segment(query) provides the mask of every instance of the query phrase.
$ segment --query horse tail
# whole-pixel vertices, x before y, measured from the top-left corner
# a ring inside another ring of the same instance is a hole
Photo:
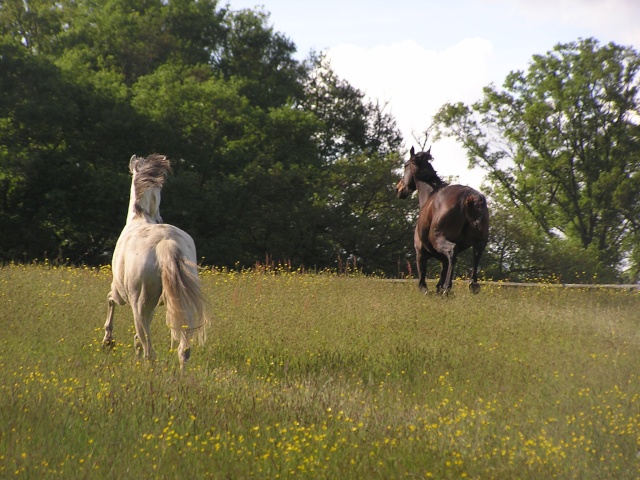
[[[483,224],[486,220],[484,218],[488,212],[485,196],[480,193],[475,191],[467,196],[464,202],[464,212],[468,221],[475,230],[482,230]]]
[[[205,301],[202,293],[197,271],[197,265],[185,256],[176,240],[172,239],[165,239],[158,243],[156,251],[161,273],[163,297],[167,309],[166,322],[171,331],[173,345],[174,340],[179,342],[182,336],[186,335],[188,339],[194,338],[200,345],[206,341],[206,330],[207,318],[205,312]]]

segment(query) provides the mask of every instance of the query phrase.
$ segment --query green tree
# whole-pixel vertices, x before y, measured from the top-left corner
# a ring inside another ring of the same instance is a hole
[[[321,189],[315,196],[315,203],[320,206],[324,216],[325,236],[330,246],[326,263],[335,262],[340,259],[368,272],[385,272],[390,275],[403,275],[407,273],[407,262],[413,262],[412,236],[418,211],[416,204],[398,199],[395,193],[395,182],[398,178],[397,169],[402,163],[398,155],[376,155],[370,156],[362,155],[340,158],[326,169]]]
[[[296,51],[295,44],[280,32],[276,32],[267,23],[270,16],[261,10],[243,10],[236,12],[230,12],[224,17],[227,34],[223,40],[222,47],[213,58],[212,63],[225,79],[232,80],[239,85],[240,91],[254,105],[264,109],[281,106],[286,103],[298,103],[303,97],[303,80],[307,74],[305,65],[294,59],[293,55]]]
[[[535,223],[548,241],[558,245],[579,245],[586,253],[595,255],[600,270],[608,270],[608,279],[615,279],[626,261],[632,261],[630,245],[637,244],[640,207],[640,129],[638,122],[640,111],[640,56],[633,48],[609,44],[601,47],[593,38],[557,46],[545,55],[535,55],[527,72],[513,72],[507,76],[502,91],[491,86],[484,88],[484,99],[470,106],[461,103],[444,105],[434,118],[441,134],[456,137],[467,150],[471,165],[484,168],[497,195],[495,200],[508,202],[518,208],[518,214]]]
[[[402,138],[393,117],[385,111],[386,105],[377,102],[367,101],[363,92],[338,77],[325,56],[314,54],[308,61],[309,73],[305,81],[305,96],[302,106],[315,114],[322,124],[318,137],[322,158],[331,163],[344,156],[370,155],[377,154],[385,155],[397,152],[402,142]]]
[[[518,208],[506,199],[500,201],[493,201],[491,207],[491,240],[483,258],[483,269],[486,277],[498,280],[525,281],[549,281],[569,283],[589,283],[602,280],[611,281],[617,278],[615,270],[599,261],[597,249],[593,245],[584,250],[581,244],[573,239],[547,235]],[[488,195],[494,199],[499,195],[493,190]]]
[[[52,3],[51,9],[60,9],[66,26],[58,36],[54,53],[57,58],[72,58],[76,66],[118,74],[127,86],[131,86],[142,76],[152,73],[159,67],[168,62],[192,65],[209,63],[228,33],[224,21],[226,9],[216,10],[217,2],[213,0],[173,0],[167,3],[160,0],[141,0],[133,2],[126,0],[90,0],[76,1],[66,0],[60,3]]]
[[[53,4],[50,0],[4,0],[0,6],[0,36],[22,45],[32,53],[45,54],[50,53],[54,47],[54,42],[58,34],[63,30],[62,11],[58,6]]]
[[[411,244],[409,205],[395,203],[392,189],[401,137],[384,105],[366,100],[362,92],[337,77],[318,56],[301,63],[294,58],[295,44],[268,25],[268,13],[249,10],[234,12],[212,0],[25,0],[8,0],[0,5],[0,226],[0,258],[27,260],[48,256],[93,264],[106,262],[123,225],[129,192],[128,159],[133,154],[165,153],[172,160],[175,174],[167,182],[162,204],[163,219],[192,233],[204,261],[218,265],[250,265],[267,257],[319,268],[334,265],[338,256],[364,258],[366,268],[397,272],[397,260]]]
[[[124,214],[115,210],[127,190],[125,170],[110,170],[111,154],[134,142],[136,135],[129,127],[145,123],[130,108],[87,87],[75,77],[69,79],[63,71],[45,57],[33,54],[22,45],[8,41],[0,43],[0,146],[0,217],[2,224],[2,257],[24,259],[41,258],[45,255],[95,263],[103,260],[102,255],[112,244],[112,232],[117,231]]]

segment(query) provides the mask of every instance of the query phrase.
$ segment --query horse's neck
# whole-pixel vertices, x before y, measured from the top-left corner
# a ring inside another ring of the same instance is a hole
[[[420,209],[424,205],[431,194],[433,193],[434,189],[431,185],[421,181],[417,181],[416,184],[418,193],[419,203]]]
[[[134,220],[138,215],[135,207],[136,199],[136,195],[134,185],[132,181],[130,192],[130,198],[128,210],[126,223],[128,224]]]
[[[136,218],[142,215],[148,219],[152,223],[163,223],[162,219],[159,212],[160,198],[160,188],[151,188],[145,191],[138,200],[138,209],[136,206],[136,194],[134,185],[132,182],[129,206],[128,210],[127,223],[128,224]]]

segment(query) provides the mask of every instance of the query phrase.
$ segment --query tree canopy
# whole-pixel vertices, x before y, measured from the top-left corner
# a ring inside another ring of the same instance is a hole
[[[175,171],[164,188],[162,203],[163,219],[191,233],[203,263],[219,266],[248,266],[271,259],[309,268],[335,267],[350,261],[367,271],[394,275],[406,273],[413,260],[412,235],[418,204],[395,199],[394,187],[402,161],[402,137],[385,104],[367,99],[363,92],[339,77],[321,52],[297,61],[294,41],[269,26],[269,14],[260,9],[235,11],[212,0],[4,0],[0,10],[0,261],[31,261],[45,258],[95,265],[107,263],[126,217],[130,181],[127,166],[130,155],[167,154]],[[639,56],[633,49],[589,39],[558,45],[547,54],[534,56],[527,71],[510,73],[501,89],[488,85],[483,99],[471,105],[446,103],[434,118],[440,134],[454,136],[465,146],[471,163],[487,170],[493,222],[484,269],[495,278],[522,278],[553,274],[613,280],[640,278],[640,205]]]
[[[194,237],[202,262],[219,266],[249,265],[270,258],[312,268],[332,267],[352,256],[367,270],[394,274],[409,252],[414,206],[396,200],[393,194],[401,137],[393,119],[380,104],[367,100],[362,92],[336,76],[326,58],[315,53],[303,61],[295,60],[295,43],[268,25],[268,14],[259,9],[234,11],[214,0],[60,0],[7,0],[0,5],[0,224],[0,259],[26,261],[47,258],[92,264],[107,263],[125,219],[129,191],[128,160],[131,155],[166,154],[172,161],[175,175],[168,180],[162,199],[163,219],[188,231]]]

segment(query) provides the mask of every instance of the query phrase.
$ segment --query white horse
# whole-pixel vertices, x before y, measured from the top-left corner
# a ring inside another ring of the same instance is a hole
[[[163,223],[159,213],[160,193],[167,175],[171,170],[169,160],[164,156],[155,154],[146,158],[130,157],[129,169],[133,176],[128,214],[126,224],[117,242],[112,261],[113,278],[108,299],[108,309],[103,346],[113,346],[113,321],[115,306],[130,303],[133,313],[136,333],[134,337],[134,344],[139,354],[143,353],[146,359],[151,358],[152,348],[149,328],[156,306],[162,301],[166,306],[166,322],[171,331],[172,343],[179,340],[178,355],[182,369],[190,356],[190,340],[195,339],[201,344],[205,342],[207,320],[204,309],[204,301],[198,277],[196,252],[193,238],[177,227]]]

